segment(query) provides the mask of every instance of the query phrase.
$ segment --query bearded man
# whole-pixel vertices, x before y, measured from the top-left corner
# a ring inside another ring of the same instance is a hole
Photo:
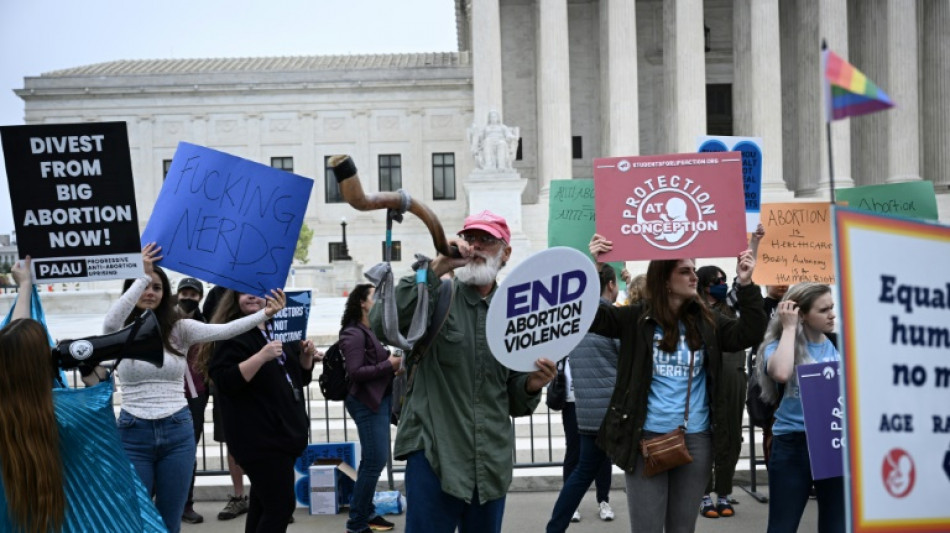
[[[530,373],[516,372],[500,364],[491,354],[486,337],[486,318],[492,297],[497,287],[496,276],[511,255],[510,231],[504,218],[487,210],[465,218],[463,229],[450,243],[458,247],[460,258],[437,255],[426,272],[430,311],[436,307],[442,275],[455,271],[454,295],[447,319],[426,355],[417,363],[398,426],[393,456],[406,461],[407,533],[500,532],[507,491],[512,479],[514,445],[510,417],[530,415],[539,403],[541,389],[556,376],[555,363],[543,358],[536,360],[537,370]],[[417,298],[416,278],[412,275],[402,279],[395,289],[401,331],[405,333],[411,321]],[[369,320],[378,335],[383,334],[381,306],[374,306]]]

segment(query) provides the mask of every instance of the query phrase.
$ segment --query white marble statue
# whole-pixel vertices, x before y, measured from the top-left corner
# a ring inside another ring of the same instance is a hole
[[[516,155],[520,133],[520,128],[507,126],[502,124],[499,112],[493,109],[489,111],[487,123],[484,127],[478,127],[474,123],[468,129],[468,138],[471,150],[476,162],[476,166],[480,169],[498,171],[511,170]]]

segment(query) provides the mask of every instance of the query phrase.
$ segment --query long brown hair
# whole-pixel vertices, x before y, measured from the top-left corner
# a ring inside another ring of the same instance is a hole
[[[689,348],[694,351],[700,349],[703,343],[700,330],[700,320],[704,320],[711,324],[715,323],[712,313],[697,294],[683,302],[677,311],[673,311],[670,299],[670,292],[667,285],[674,271],[682,259],[675,260],[653,260],[649,264],[646,276],[646,313],[658,322],[664,335],[658,345],[660,349],[666,352],[675,352],[680,337],[679,322],[685,324],[686,341]]]
[[[213,313],[209,319],[209,323],[216,324],[224,324],[245,316],[240,310],[239,299],[242,293],[235,291],[231,289],[227,289],[220,297]],[[203,376],[210,381],[210,377],[208,373],[209,364],[216,347],[216,342],[203,343],[195,359],[195,369]]]
[[[59,437],[51,390],[53,371],[45,327],[30,318],[13,321],[0,331],[0,445],[0,464],[9,514],[21,530],[28,533],[41,533],[60,530],[63,524],[66,504],[63,486],[62,463],[59,448]]]
[[[175,302],[172,296],[169,279],[163,269],[157,266],[153,266],[154,273],[158,276],[162,284],[162,298],[158,305],[153,311],[158,320],[162,335],[163,345],[166,351],[183,357],[186,356],[170,344],[170,334],[175,323],[181,318],[175,308]],[[135,306],[125,320],[126,326],[133,322],[145,311]],[[136,279],[125,279],[123,286],[122,294],[129,290]]]

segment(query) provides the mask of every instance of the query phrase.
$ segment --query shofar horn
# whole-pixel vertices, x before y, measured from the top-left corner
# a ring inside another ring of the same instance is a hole
[[[439,253],[447,256],[458,257],[458,249],[449,245],[442,226],[435,213],[428,207],[419,201],[397,192],[380,192],[366,195],[362,188],[355,164],[348,155],[335,155],[330,157],[329,162],[335,176],[344,200],[357,210],[366,211],[385,209],[393,209],[400,212],[409,211],[423,221],[432,237],[434,246]],[[403,204],[408,200],[408,206]]]

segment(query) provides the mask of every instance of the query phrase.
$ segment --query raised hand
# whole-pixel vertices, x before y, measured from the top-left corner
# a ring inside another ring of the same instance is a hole
[[[272,317],[286,306],[286,297],[284,293],[281,289],[273,289],[271,292],[271,296],[266,297],[266,304],[265,313],[268,318]]]
[[[612,250],[612,241],[607,240],[604,236],[595,233],[592,237],[589,243],[589,252],[596,262],[600,262],[599,256]]]
[[[16,284],[21,288],[28,288],[32,283],[31,256],[27,255],[23,260],[16,261],[11,269],[11,273]]]
[[[776,311],[778,314],[784,329],[785,328],[796,328],[800,320],[799,313],[799,309],[797,303],[791,300],[783,300],[778,303]]]
[[[160,253],[162,248],[155,242],[150,242],[143,247],[142,252],[144,270],[146,275],[151,276],[154,272],[154,263],[162,259],[163,257]]]
[[[756,261],[752,251],[748,249],[739,254],[737,261],[737,276],[740,285],[748,285],[751,281]]]

